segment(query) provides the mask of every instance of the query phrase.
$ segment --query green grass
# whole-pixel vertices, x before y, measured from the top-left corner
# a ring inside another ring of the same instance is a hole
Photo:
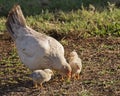
[[[50,0],[49,4],[47,6],[43,6],[40,2],[39,0],[36,0],[36,3],[34,0],[30,0],[32,1],[30,3],[29,0],[22,1],[24,0],[8,0],[10,1],[4,0],[0,0],[0,6],[2,10],[0,10],[1,14],[4,16],[0,18],[0,33],[2,33],[6,31],[5,24],[6,19],[5,17],[8,13],[8,12],[12,7],[13,5],[17,3],[20,4],[24,14],[26,17],[28,25],[37,31],[42,32],[42,31],[50,35],[59,34],[63,36],[68,35],[74,35],[86,38],[86,37],[97,36],[120,36],[120,9],[115,8],[115,7],[107,4],[108,1],[112,1],[110,0],[106,0],[103,2],[100,1],[102,0],[94,0],[94,2],[89,0],[75,0],[77,1],[71,0]],[[91,11],[91,7],[89,7],[89,4],[93,4],[95,6],[91,6],[96,8],[96,11],[92,10]],[[112,8],[110,12],[108,9],[107,9],[100,11],[99,9],[103,8],[101,9],[108,8],[107,7]],[[6,3],[7,1],[7,5]]]
[[[67,35],[74,35],[82,37],[100,36],[116,36],[116,37],[120,36],[120,9],[117,9],[117,8],[112,11],[107,10],[101,11],[103,12],[95,11],[95,12],[84,9],[83,10],[79,9],[75,11],[71,11],[67,12],[59,11],[55,13],[53,12],[49,12],[48,10],[44,11],[42,11],[42,13],[38,15],[32,16],[27,16],[26,18],[28,25],[37,31],[42,32],[42,31],[48,34],[61,34],[64,36]],[[6,28],[5,27],[5,23],[6,19],[7,18],[3,17],[1,18],[0,19],[0,32],[5,32]],[[54,30],[53,33],[51,33],[52,31],[53,30]]]

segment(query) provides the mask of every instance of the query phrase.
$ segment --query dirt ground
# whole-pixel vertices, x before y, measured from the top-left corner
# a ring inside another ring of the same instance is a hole
[[[65,55],[67,59],[68,57],[69,52],[75,49],[78,53],[80,57],[82,60],[83,66],[82,71],[80,75],[81,78],[78,80],[73,80],[72,78],[71,82],[62,81],[60,80],[60,76],[57,72],[55,75],[49,82],[43,84],[44,88],[40,89],[37,89],[33,88],[33,84],[31,78],[30,80],[29,74],[31,73],[30,70],[21,63],[15,49],[15,46],[12,40],[0,40],[0,96],[120,96],[120,37],[111,37],[105,38],[95,37],[83,39],[84,38],[78,38],[71,37],[63,39],[62,42],[64,45],[66,54]]]

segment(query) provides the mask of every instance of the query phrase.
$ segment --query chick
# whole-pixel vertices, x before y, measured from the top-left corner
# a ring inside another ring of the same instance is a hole
[[[53,75],[53,71],[49,69],[46,69],[42,70],[36,70],[29,76],[32,78],[35,85],[35,88],[39,88],[38,87],[42,88],[43,86],[41,85],[45,82],[49,81],[50,80],[52,75]]]
[[[82,67],[82,62],[78,55],[76,51],[75,50],[70,53],[69,63],[72,69],[72,72],[71,77],[73,77],[75,79],[79,79],[81,77],[79,75],[81,71]]]

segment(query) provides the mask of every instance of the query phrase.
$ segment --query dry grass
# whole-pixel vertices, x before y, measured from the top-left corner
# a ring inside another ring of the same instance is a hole
[[[120,92],[119,88],[120,86],[120,80],[119,82],[120,76],[120,64],[119,66],[120,58],[120,38],[112,38],[114,37],[106,38],[98,38],[76,39],[76,38],[72,36],[71,38],[66,38],[65,37],[64,42],[68,42],[64,44],[65,48],[66,56],[67,58],[69,53],[71,50],[76,49],[83,62],[83,67],[80,80],[71,80],[71,82],[62,82],[59,80],[60,78],[59,74],[57,72],[55,75],[51,80],[43,85],[45,89],[34,89],[33,87],[32,80],[29,78],[30,70],[28,69],[20,62],[14,46],[14,43],[8,40],[4,40],[0,41],[1,46],[0,47],[1,58],[2,58],[0,62],[0,71],[1,69],[0,76],[1,83],[0,86],[0,94],[9,96],[14,95],[22,96],[24,93],[24,96],[29,96],[27,95],[33,96],[37,96],[41,95],[48,96],[59,96],[63,95],[68,96],[96,96],[103,96],[107,95],[114,96],[119,96]]]

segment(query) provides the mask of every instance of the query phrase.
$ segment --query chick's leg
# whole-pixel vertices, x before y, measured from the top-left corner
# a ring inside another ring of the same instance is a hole
[[[75,75],[73,77],[75,81],[77,79]]]
[[[43,86],[41,82],[39,85],[39,88],[43,88]]]
[[[61,75],[60,81],[64,81],[64,77],[65,76]]]
[[[70,81],[72,75],[70,71],[67,75],[67,81]]]
[[[75,80],[77,80],[75,73],[74,75],[73,73],[71,77]]]
[[[38,88],[38,86],[37,82],[32,82],[34,83],[34,87],[37,88]]]

